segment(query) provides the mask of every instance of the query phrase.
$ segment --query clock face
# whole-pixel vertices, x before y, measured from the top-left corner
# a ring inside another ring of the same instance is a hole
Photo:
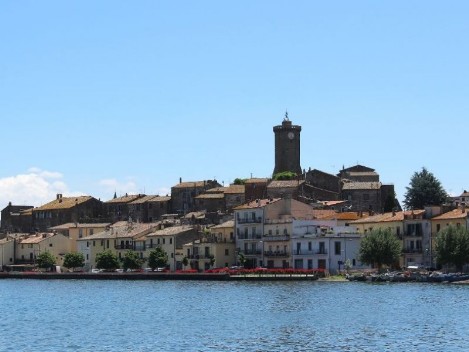
[[[294,138],[294,133],[293,132],[289,132],[288,135],[288,137],[290,140]]]

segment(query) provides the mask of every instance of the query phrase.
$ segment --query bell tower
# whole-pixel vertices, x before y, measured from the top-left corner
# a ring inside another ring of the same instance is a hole
[[[273,174],[275,174],[286,171],[290,171],[300,175],[303,173],[300,165],[300,138],[301,126],[295,125],[292,124],[288,117],[288,113],[287,111],[281,125],[274,126],[273,129],[275,136],[275,166]]]

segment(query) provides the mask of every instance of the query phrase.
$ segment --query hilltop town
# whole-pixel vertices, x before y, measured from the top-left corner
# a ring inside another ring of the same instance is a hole
[[[54,256],[58,265],[62,265],[66,253],[81,252],[85,261],[84,270],[89,271],[96,267],[96,256],[105,251],[112,251],[121,260],[129,250],[136,252],[139,258],[146,260],[153,249],[160,248],[168,255],[167,270],[173,271],[189,269],[201,271],[216,267],[242,266],[249,268],[262,267],[273,268],[319,269],[334,273],[345,267],[363,269],[368,267],[359,261],[358,253],[362,237],[373,229],[390,229],[402,242],[401,266],[413,266],[435,267],[434,238],[441,228],[451,225],[468,228],[469,222],[465,205],[469,192],[453,198],[447,205],[403,211],[395,198],[394,185],[381,183],[379,174],[370,167],[359,165],[343,168],[335,175],[314,169],[302,169],[300,163],[300,144],[301,126],[294,125],[286,115],[281,124],[273,127],[275,138],[275,164],[272,178],[237,179],[230,186],[223,186],[215,180],[186,181],[181,178],[171,189],[171,195],[127,194],[104,201],[89,196],[69,197],[59,194],[47,204],[37,207],[9,203],[1,212],[0,243],[0,266],[3,271],[27,265],[34,267],[40,253],[49,252]]]

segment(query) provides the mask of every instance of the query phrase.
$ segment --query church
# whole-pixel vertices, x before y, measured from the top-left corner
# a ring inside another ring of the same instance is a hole
[[[296,190],[289,193],[293,198],[309,204],[332,204],[336,205],[337,210],[376,213],[391,211],[396,208],[400,208],[398,202],[395,198],[394,186],[390,184],[384,184],[380,182],[379,175],[374,169],[361,165],[357,165],[347,168],[343,167],[335,176],[331,174],[315,169],[309,168],[307,172],[301,168],[300,163],[301,147],[300,138],[302,127],[298,125],[294,125],[286,113],[281,125],[274,126],[273,130],[275,137],[275,164],[273,174],[273,182],[284,179],[285,173],[296,180]]]

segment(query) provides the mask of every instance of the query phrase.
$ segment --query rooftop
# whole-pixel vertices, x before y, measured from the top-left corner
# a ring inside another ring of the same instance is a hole
[[[67,197],[63,197],[59,194],[56,199],[46,204],[39,207],[33,209],[33,211],[58,210],[56,209],[68,209],[86,202],[94,198],[90,196]]]
[[[348,182],[344,183],[342,189],[345,190],[379,190],[381,187],[381,182],[355,182],[351,181],[353,182]]]
[[[235,207],[234,210],[252,209],[256,208],[260,208],[266,206],[266,205],[274,203],[282,199],[280,198],[276,198],[274,199],[261,199],[249,202],[239,206]]]
[[[170,227],[160,230],[155,231],[147,235],[147,237],[168,236],[172,236],[180,234],[185,232],[194,230],[194,226],[188,226],[185,225],[181,226],[174,226]]]
[[[460,219],[464,219],[468,217],[468,211],[465,209],[458,208],[453,210],[437,216],[431,219],[434,220],[441,220]]]

